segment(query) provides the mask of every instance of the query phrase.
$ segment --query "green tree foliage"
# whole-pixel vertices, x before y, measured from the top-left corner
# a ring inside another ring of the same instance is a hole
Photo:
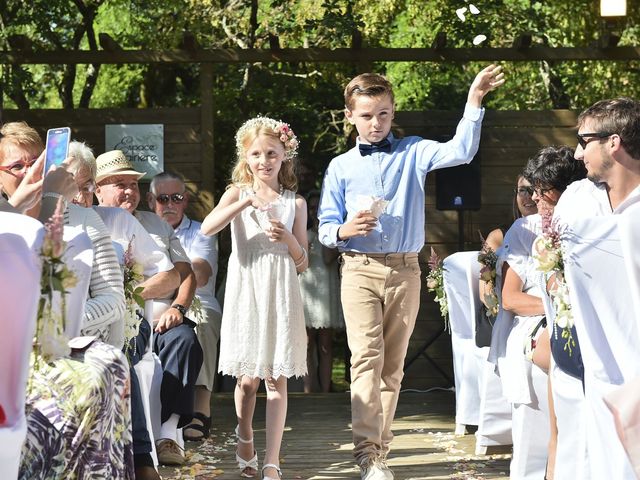
[[[431,47],[438,33],[446,38],[446,47],[512,47],[522,33],[529,33],[532,45],[565,46],[594,46],[603,32],[596,0],[569,0],[553,2],[534,0],[259,0],[41,0],[0,0],[0,49],[64,50],[109,48],[111,38],[116,45],[110,48],[165,50],[198,48],[413,47]],[[372,65],[330,63],[214,64],[214,92],[216,112],[216,143],[218,175],[217,193],[223,189],[233,157],[233,134],[240,124],[249,117],[261,113],[289,121],[302,139],[302,158],[313,173],[321,172],[331,157],[346,148],[351,128],[344,123],[342,89],[351,76],[366,69],[386,73],[395,85],[398,110],[462,109],[472,77],[483,65],[471,63],[432,63],[391,62]],[[197,106],[200,100],[198,64],[146,65],[3,65],[4,105],[23,108],[130,107]],[[548,62],[504,63],[508,85],[487,98],[488,107],[500,109],[582,108],[600,98],[622,95],[639,97],[639,62]],[[640,6],[630,0],[620,45],[640,44]],[[488,39],[477,46],[471,45],[474,36],[484,34]],[[458,8],[467,8],[464,22],[455,14]],[[481,13],[475,15],[468,11],[472,1]]]

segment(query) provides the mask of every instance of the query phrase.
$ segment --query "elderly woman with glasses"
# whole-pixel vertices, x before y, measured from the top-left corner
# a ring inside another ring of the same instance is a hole
[[[34,216],[48,218],[51,201],[54,207],[60,200],[65,206],[63,214],[66,232],[69,228],[83,231],[91,241],[93,252],[88,291],[72,290],[69,295],[83,295],[86,299],[80,327],[82,333],[95,335],[96,339],[83,349],[51,362],[40,362],[33,372],[27,399],[27,436],[23,446],[19,478],[59,479],[67,472],[87,472],[105,478],[129,478],[133,477],[128,390],[129,377],[127,360],[122,351],[122,328],[117,328],[124,315],[124,297],[121,273],[105,226],[95,212],[67,203],[77,190],[75,184],[63,190],[53,191],[44,185],[52,178],[66,179],[68,161],[42,179],[43,145],[38,133],[23,121],[4,124],[0,132],[0,180],[3,192],[9,199]],[[104,342],[112,342],[117,348]]]
[[[122,268],[125,268],[125,253],[142,268],[144,279],[138,286],[143,288],[140,295],[144,300],[152,299],[154,295],[159,295],[162,291],[173,292],[179,285],[180,275],[168,257],[139,221],[125,209],[120,208],[94,205],[93,209],[98,213],[108,228]],[[135,476],[137,480],[156,480],[160,478],[156,470],[151,456],[152,448],[152,432],[148,431],[139,381],[135,369],[131,368],[131,409]],[[97,168],[96,159],[90,147],[80,142],[72,141],[69,148],[70,166],[78,187],[78,193],[72,201],[77,204],[88,208],[92,207],[96,185]],[[139,317],[139,333],[135,338],[129,339],[127,346],[131,364],[136,365],[148,349],[151,338],[151,327],[147,319]]]

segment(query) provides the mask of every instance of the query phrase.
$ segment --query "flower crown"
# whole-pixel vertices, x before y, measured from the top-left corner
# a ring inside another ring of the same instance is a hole
[[[289,124],[267,117],[259,116],[245,122],[238,130],[235,137],[238,156],[242,159],[245,149],[243,142],[244,138],[247,132],[259,126],[269,129],[279,135],[279,139],[283,143],[285,150],[285,160],[290,160],[296,156],[299,142],[295,134]]]

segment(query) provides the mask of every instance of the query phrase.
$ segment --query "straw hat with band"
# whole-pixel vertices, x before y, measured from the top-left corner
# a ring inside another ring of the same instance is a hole
[[[99,155],[96,159],[97,171],[95,181],[98,185],[103,180],[108,177],[116,175],[129,175],[136,176],[138,180],[143,177],[146,173],[136,171],[131,163],[121,150],[112,150]]]

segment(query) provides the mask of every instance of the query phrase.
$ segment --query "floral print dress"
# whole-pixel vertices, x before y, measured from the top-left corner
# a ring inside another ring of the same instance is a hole
[[[123,352],[109,345],[96,341],[83,352],[75,352],[68,358],[62,358],[50,363],[40,362],[38,368],[34,370],[27,389],[26,415],[28,431],[22,451],[19,479],[134,479],[129,391],[129,366]]]

